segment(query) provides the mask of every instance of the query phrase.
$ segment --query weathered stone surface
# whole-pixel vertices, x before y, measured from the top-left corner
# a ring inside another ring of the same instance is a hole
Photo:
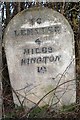
[[[66,83],[62,85],[45,97],[40,104],[41,105],[50,104],[54,105],[54,103],[58,102],[57,106],[58,105],[69,104],[75,102],[76,96],[76,90],[75,92],[76,87],[75,80],[67,83],[64,82],[75,79],[75,68],[74,39],[74,35],[72,30],[69,24],[65,18],[59,13],[50,9],[46,8],[31,8],[33,9],[23,11],[14,17],[8,25],[5,33],[4,38],[5,48],[8,66],[11,83],[12,87],[16,92],[19,96],[20,101],[23,102],[24,105],[29,107],[29,108],[35,105],[44,95],[62,83]],[[16,104],[20,104],[15,94],[13,92],[14,98],[14,100]]]

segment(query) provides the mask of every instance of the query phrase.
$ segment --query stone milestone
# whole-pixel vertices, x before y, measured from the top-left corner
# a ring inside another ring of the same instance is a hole
[[[68,22],[64,17],[64,16],[57,12],[51,9],[45,8],[32,8],[28,10],[25,10],[15,16],[9,23],[5,32],[4,39],[5,49],[8,67],[10,79],[13,91],[13,96],[15,104],[16,104],[20,105],[19,100],[23,103],[23,105],[29,108],[33,107],[36,103],[38,103],[41,98],[46,94],[47,94],[42,100],[39,105],[39,106],[50,105],[54,106],[55,102],[59,106],[63,105],[67,105],[75,102],[76,100],[76,93],[75,72],[75,54],[74,39],[74,35],[72,30]],[[54,90],[48,94],[47,95],[48,92],[52,90],[52,89],[56,89]],[[18,95],[18,99],[16,95],[16,93]]]

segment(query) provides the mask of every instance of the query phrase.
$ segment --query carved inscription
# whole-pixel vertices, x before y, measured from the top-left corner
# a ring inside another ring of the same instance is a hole
[[[43,73],[47,72],[47,68],[43,66],[39,67],[37,67],[38,74],[39,73]]]
[[[45,54],[46,53],[50,53],[54,52],[54,49],[51,47],[41,47],[43,48],[38,47],[37,48],[27,49],[29,48],[25,49],[24,48],[23,54],[25,55],[36,54],[41,53]]]
[[[34,19],[36,18],[31,18],[33,19],[29,19],[30,24],[34,25],[35,24],[35,20],[38,24],[40,24],[42,23],[42,19],[40,18]]]
[[[21,59],[21,66],[24,65],[26,65],[27,63],[27,65],[35,63],[40,64],[41,63],[45,63],[45,64],[49,62],[55,62],[60,60],[61,59],[61,55],[55,55],[51,54],[52,52],[53,54],[54,50],[52,47],[44,47],[40,48],[42,47],[39,47],[35,48],[31,48],[33,49],[27,48],[23,49],[23,52],[24,58]],[[26,57],[32,54],[41,54],[39,55],[43,54],[47,54],[45,55],[47,56],[42,57],[44,56],[36,57]],[[50,53],[50,54],[51,55],[47,55],[48,54]]]
[[[41,47],[42,41],[38,38],[34,41],[38,47],[34,48],[24,48],[22,53],[24,54],[22,55],[23,57],[21,60],[21,66],[23,66],[33,64],[40,64],[38,65],[42,64],[46,64],[45,65],[50,62],[51,63],[60,61],[61,57],[61,55],[55,55],[51,53],[54,53],[54,48],[52,46],[44,47],[46,46]],[[18,30],[20,31],[16,30],[14,31],[15,35],[15,36],[26,35],[31,35],[40,34],[38,35],[43,34],[50,34],[55,32],[56,33],[60,33],[61,31],[61,26],[59,25],[52,25],[54,26],[43,27],[39,28],[25,29]],[[43,73],[47,72],[47,67],[45,66],[40,65],[42,66],[37,67],[37,72],[39,73]],[[31,57],[31,55],[40,55],[39,57],[35,56],[37,57]]]
[[[23,51],[23,56],[24,56],[21,60],[21,66],[25,65],[36,64],[42,64],[42,63],[46,65],[46,64],[50,62],[51,63],[60,61],[61,57],[61,55],[56,55],[52,54],[54,51],[53,47],[49,46],[51,47],[43,47],[29,48],[24,48]],[[37,67],[37,72],[39,73],[43,73],[47,72],[47,70],[46,66],[42,66],[40,67],[41,66]],[[37,55],[37,54],[41,55],[38,57],[29,57],[32,55]],[[38,39],[39,44],[37,45],[40,46],[40,43]],[[45,56],[41,56],[43,53]]]
[[[45,64],[45,65],[50,62],[51,63],[60,61],[61,57],[61,55],[55,55],[51,53],[54,53],[54,48],[50,46],[46,47],[45,46],[41,47],[42,41],[38,38],[33,42],[37,43],[35,44],[39,46],[35,48],[24,48],[22,53],[24,54],[22,55],[23,57],[20,62],[21,66],[23,66],[33,64]],[[49,34],[58,33],[58,35],[61,31],[61,26],[59,25],[54,25],[50,26],[37,28],[30,28],[24,29],[14,30],[15,37],[16,35],[17,37],[23,35],[21,36],[28,35],[36,35],[34,34],[38,35],[36,34],[40,35],[45,34]],[[47,72],[47,70],[46,66],[41,66],[37,67],[37,72],[39,73],[43,73]],[[39,19],[41,18],[37,19],[37,23],[40,24],[41,24],[41,19]],[[35,23],[34,19],[32,19],[30,20],[32,25]],[[37,57],[31,57],[31,55],[40,55],[39,57],[35,56]]]
[[[32,28],[26,29],[14,30],[15,37],[16,36],[20,36],[23,35],[21,36],[30,35],[35,35],[39,34],[37,35],[47,34],[60,33],[61,29],[61,26],[59,25],[55,25],[46,27],[36,28]]]
[[[45,63],[45,64],[49,62],[55,62],[60,60],[61,59],[61,55],[57,55],[59,56],[55,55],[57,56],[50,55],[52,56],[39,57],[26,58],[22,58],[21,61],[21,67],[23,65],[27,65],[35,63],[40,64],[41,63]]]

